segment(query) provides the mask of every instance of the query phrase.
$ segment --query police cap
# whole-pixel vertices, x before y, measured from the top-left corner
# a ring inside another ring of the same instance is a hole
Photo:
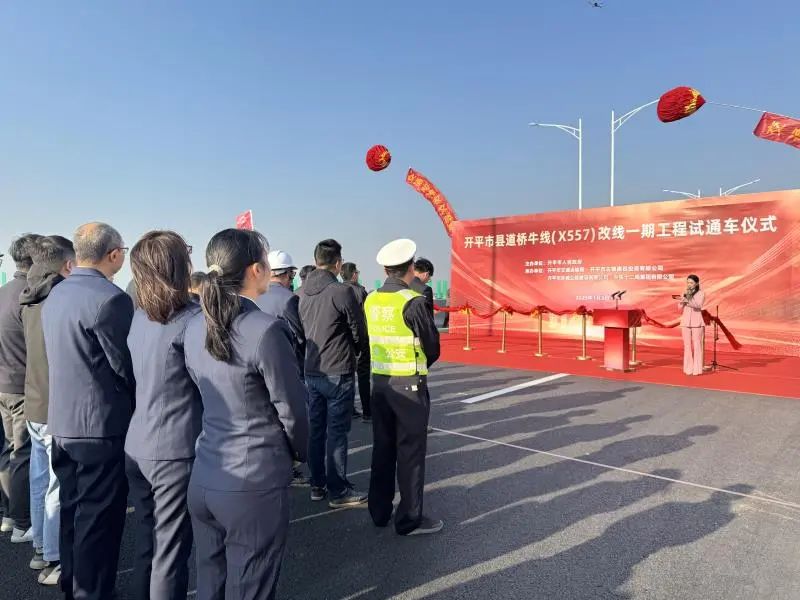
[[[405,264],[413,259],[416,253],[417,247],[414,241],[407,239],[397,239],[383,246],[377,255],[376,259],[378,264],[384,267],[393,267]]]

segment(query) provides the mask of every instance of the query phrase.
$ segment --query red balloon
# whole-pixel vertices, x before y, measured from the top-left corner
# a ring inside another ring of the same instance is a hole
[[[673,89],[663,94],[660,99],[657,106],[657,113],[660,120],[666,123],[676,121],[687,117],[693,114],[703,106],[706,102],[703,97],[696,89],[684,86]]]
[[[381,171],[388,167],[391,161],[391,155],[389,151],[385,146],[379,145],[375,145],[369,149],[366,155],[366,163],[369,169],[373,171]]]

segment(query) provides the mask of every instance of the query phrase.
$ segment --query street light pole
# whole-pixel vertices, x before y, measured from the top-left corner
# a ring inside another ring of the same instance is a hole
[[[615,118],[615,113],[612,109],[611,116],[611,125],[610,127],[611,141],[610,176],[610,206],[614,206],[615,200],[615,137],[616,131],[632,117],[642,110],[658,102],[658,100],[654,100],[632,110],[618,118]]]
[[[562,124],[544,123],[539,123],[535,122],[529,123],[529,126],[536,127],[546,127],[559,129],[567,133],[573,137],[578,141],[578,209],[582,210],[582,129],[582,119],[579,118],[577,127]]]

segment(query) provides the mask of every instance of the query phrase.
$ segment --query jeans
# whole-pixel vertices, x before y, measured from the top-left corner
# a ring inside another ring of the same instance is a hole
[[[311,486],[316,487],[327,487],[332,498],[340,497],[353,487],[347,479],[348,434],[351,426],[355,394],[355,378],[353,373],[344,375],[318,376],[306,375],[306,381],[309,392],[309,404],[308,408],[310,427],[308,462],[311,475]]]
[[[27,425],[31,440],[30,477],[30,497],[34,547],[42,549],[44,561],[53,562],[59,560],[60,503],[59,498],[59,483],[51,464],[52,437],[48,432],[48,425],[28,421]]]
[[[18,394],[0,393],[0,414],[2,420],[5,443],[3,451],[0,455],[0,484],[8,502],[8,508],[5,516],[13,519],[17,528],[27,531],[30,527],[29,461],[31,448],[30,439],[24,414],[24,395]]]

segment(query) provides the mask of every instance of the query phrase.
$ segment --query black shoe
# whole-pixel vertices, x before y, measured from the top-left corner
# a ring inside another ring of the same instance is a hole
[[[329,508],[342,508],[360,505],[366,503],[368,498],[368,494],[359,492],[353,489],[347,489],[342,495],[336,498],[332,498],[329,502]]]
[[[371,415],[363,415],[362,418],[362,422],[365,423],[371,423],[372,421],[372,419]]]
[[[311,486],[311,501],[323,501],[327,494],[326,488],[322,487],[317,487]]]
[[[408,536],[423,535],[438,533],[443,529],[444,525],[443,520],[434,520],[427,517],[423,516],[419,526],[407,534]]]
[[[358,410],[354,408],[353,413],[353,418],[358,418],[362,416],[362,413],[358,411]]]
[[[293,469],[293,477],[290,485],[293,487],[309,487],[309,479],[303,475],[303,473],[298,469]]]

